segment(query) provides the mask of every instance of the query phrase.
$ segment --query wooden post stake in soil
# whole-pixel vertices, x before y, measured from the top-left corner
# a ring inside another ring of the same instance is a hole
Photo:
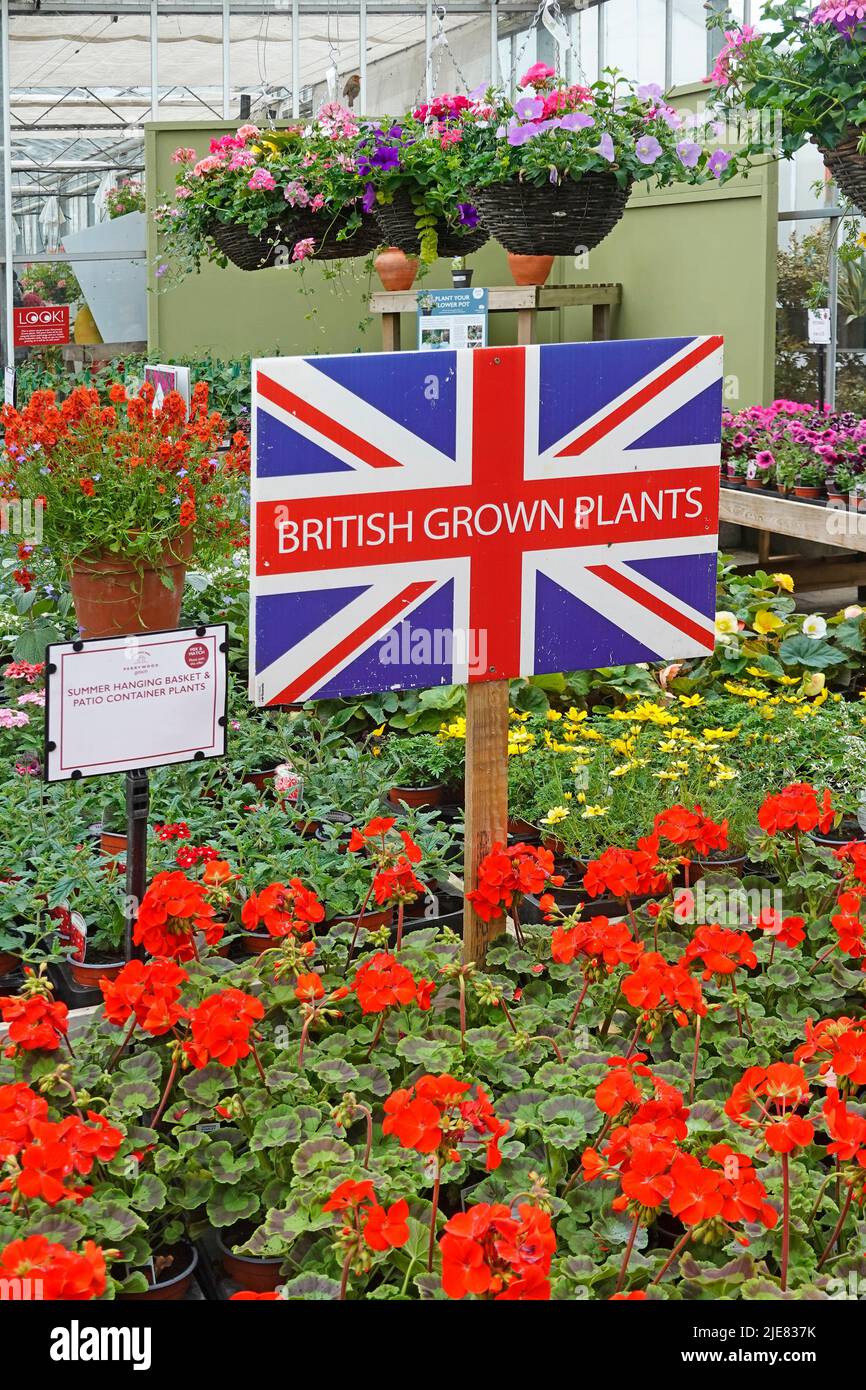
[[[467,894],[476,886],[478,866],[495,842],[507,843],[507,784],[509,685],[507,680],[469,683],[466,695],[464,890]],[[464,961],[482,965],[489,941],[505,930],[504,920],[489,923],[481,920],[467,900],[464,906],[463,951]]]

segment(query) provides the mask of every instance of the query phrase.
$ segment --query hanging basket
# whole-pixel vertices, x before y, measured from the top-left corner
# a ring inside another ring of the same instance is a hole
[[[866,215],[866,154],[859,153],[858,146],[866,128],[851,126],[847,127],[839,144],[833,149],[818,145],[826,166],[842,194],[862,212]]]
[[[420,252],[420,241],[416,223],[417,215],[413,207],[410,193],[405,189],[398,189],[390,203],[375,203],[373,212],[382,234],[381,240],[387,245],[398,248],[410,256],[418,256]],[[480,222],[476,228],[461,233],[440,218],[437,223],[437,248],[439,256],[449,258],[466,255],[476,251],[488,241],[491,232]]]
[[[610,233],[622,217],[631,191],[631,181],[623,188],[612,173],[600,171],[589,173],[576,180],[565,176],[560,183],[537,185],[515,179],[491,185],[471,195],[491,234],[513,255],[574,255],[583,250],[593,249]]]
[[[233,264],[245,271],[264,269],[275,265],[280,247],[291,249],[300,241],[312,237],[317,244],[310,259],[323,260],[349,259],[368,255],[382,243],[378,224],[367,216],[349,238],[339,240],[337,234],[347,226],[348,215],[341,213],[333,217],[303,209],[293,209],[269,224],[261,234],[254,234],[241,224],[212,221],[208,232],[216,245]]]

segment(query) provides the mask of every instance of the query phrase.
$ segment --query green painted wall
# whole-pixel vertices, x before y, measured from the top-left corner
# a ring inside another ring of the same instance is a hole
[[[722,333],[726,340],[727,404],[733,408],[772,399],[775,323],[777,219],[777,166],[770,163],[723,187],[681,187],[654,194],[642,188],[634,193],[623,221],[599,248],[589,253],[588,269],[576,269],[570,258],[558,258],[548,282],[561,284],[618,281],[623,285],[623,304],[614,317],[613,334],[620,338]],[[149,297],[149,352],[154,361],[204,351],[228,358],[274,353],[329,353],[380,349],[380,325],[372,321],[364,331],[366,291],[380,287],[375,275],[371,286],[359,260],[334,275],[313,262],[300,275],[294,267],[252,272],[206,266],[199,275],[164,290],[159,279]],[[153,123],[146,129],[146,182],[149,209],[175,187],[170,154],[179,145],[191,145],[204,154],[212,136],[233,127],[231,122]],[[592,335],[589,309],[567,309],[539,315],[539,341],[585,340]],[[511,284],[504,252],[492,241],[471,259],[477,285]],[[498,344],[516,341],[515,315],[497,314],[491,318],[491,342]],[[439,261],[425,282],[434,288],[450,284],[449,264]],[[153,265],[157,259],[156,228],[149,219],[149,254]],[[414,323],[404,323],[403,345],[414,346]],[[701,90],[695,89],[676,98],[684,105]]]

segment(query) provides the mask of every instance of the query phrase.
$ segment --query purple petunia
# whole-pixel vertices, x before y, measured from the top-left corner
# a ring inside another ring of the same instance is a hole
[[[614,143],[612,137],[609,133],[605,132],[601,137],[598,146],[592,151],[608,162],[613,162],[615,158],[615,152]]]
[[[691,169],[695,168],[701,155],[701,145],[695,142],[685,139],[679,142],[676,147],[676,152],[680,161],[685,168]]]
[[[478,211],[474,205],[467,203],[458,203],[457,207],[459,220],[464,226],[471,230],[477,226],[478,222]]]
[[[732,155],[722,150],[716,150],[710,158],[707,167],[714,177],[720,179],[723,174],[732,160]]]
[[[376,202],[376,191],[375,187],[371,182],[367,182],[365,186],[364,193],[362,199],[362,206],[365,213],[371,213]]]
[[[563,116],[559,122],[562,129],[569,130],[574,130],[594,127],[595,121],[593,117],[587,113],[581,112],[571,112]]]
[[[538,119],[542,116],[544,108],[543,102],[537,98],[524,97],[517,101],[514,108],[516,115],[522,120],[530,121]]]
[[[636,142],[635,151],[637,159],[643,164],[648,166],[654,164],[662,154],[662,148],[659,142],[654,136],[644,135]]]
[[[513,125],[509,127],[506,138],[509,145],[516,147],[522,146],[537,133],[537,128],[533,122],[522,125]]]

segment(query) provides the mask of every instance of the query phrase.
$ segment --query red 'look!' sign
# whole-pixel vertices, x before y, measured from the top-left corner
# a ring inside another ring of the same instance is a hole
[[[39,346],[68,343],[70,339],[70,313],[68,305],[56,306],[46,306],[14,307],[14,346],[19,347]]]

